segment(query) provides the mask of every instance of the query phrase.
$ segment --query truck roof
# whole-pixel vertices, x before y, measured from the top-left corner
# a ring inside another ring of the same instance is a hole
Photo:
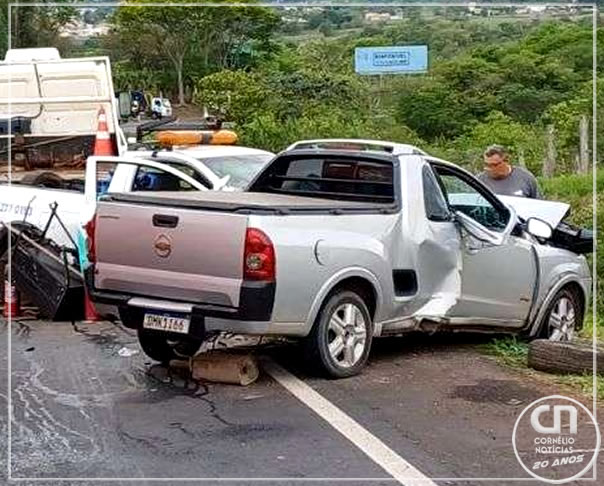
[[[305,149],[347,150],[356,151],[368,151],[392,154],[393,155],[426,155],[426,153],[417,147],[412,145],[394,142],[366,139],[335,139],[322,139],[304,140],[296,142],[288,147],[285,151]]]
[[[23,132],[24,137],[35,136],[53,137],[64,136],[94,136],[97,130],[99,109],[103,107],[107,116],[108,131],[115,134],[119,129],[110,62],[109,58],[104,56],[73,58],[61,58],[56,48],[37,48],[33,49],[13,49],[8,51],[4,61],[0,62],[0,119],[20,117],[29,120],[28,128]]]

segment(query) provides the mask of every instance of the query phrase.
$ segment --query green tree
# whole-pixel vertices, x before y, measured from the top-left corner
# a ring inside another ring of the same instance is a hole
[[[434,147],[434,151],[444,157],[466,166],[475,171],[480,170],[482,166],[482,155],[486,147],[492,144],[499,144],[504,146],[509,150],[515,164],[521,156],[527,167],[536,173],[540,172],[544,151],[544,137],[542,128],[516,122],[510,117],[500,112],[491,112],[483,122],[475,124],[462,135],[453,141],[442,142]]]
[[[175,73],[179,104],[185,104],[185,68],[191,69],[193,64],[200,64],[207,70],[231,67],[237,63],[240,56],[249,53],[250,49],[268,45],[278,22],[273,12],[268,9],[252,6],[251,2],[249,7],[206,7],[148,6],[140,7],[134,6],[120,7],[112,18],[113,32],[113,45],[121,50],[123,58],[136,59],[135,65],[169,65]],[[256,40],[256,44],[249,43]]]
[[[199,9],[183,7],[143,7],[130,6],[117,9],[112,19],[113,26],[117,41],[127,54],[141,61],[146,61],[152,66],[154,62],[167,60],[176,74],[179,104],[183,105],[185,101],[184,76],[184,64],[191,51],[196,48],[198,39],[203,37],[203,27],[207,23],[203,12]]]
[[[468,108],[466,99],[459,93],[449,88],[447,84],[439,80],[429,80],[417,79],[405,84],[399,91],[396,116],[398,121],[407,125],[414,130],[422,137],[430,140],[434,140],[440,137],[451,138],[462,133],[467,126],[472,124],[476,119]]]
[[[213,113],[220,114],[227,119],[240,125],[268,109],[268,103],[272,98],[268,86],[262,77],[254,73],[225,70],[207,76],[199,80],[196,85],[193,97],[193,101],[198,105],[206,108]]]
[[[583,116],[588,117],[589,127],[588,133],[589,139],[589,150],[592,151],[592,132],[591,128],[593,115],[593,96],[592,92],[593,86],[592,82],[587,82],[578,91],[576,95],[569,99],[549,107],[543,117],[543,123],[553,124],[556,129],[556,142],[558,152],[565,164],[568,171],[573,171],[575,158],[579,151],[579,120]],[[604,131],[599,129],[596,136],[597,150],[600,157],[604,150]],[[604,109],[601,101],[596,112],[597,128],[604,126]],[[604,80],[597,80],[597,96],[598,100],[604,99]]]
[[[44,6],[40,5],[34,6],[18,6],[13,4],[11,11],[12,15],[11,22],[11,48],[18,48],[43,47],[50,46],[57,47],[64,55],[71,46],[69,40],[60,37],[61,29],[80,16],[76,8],[68,6]],[[8,47],[7,43],[8,29],[8,0],[1,0],[0,5],[1,12],[0,17],[0,34],[2,38],[0,47],[4,53]]]

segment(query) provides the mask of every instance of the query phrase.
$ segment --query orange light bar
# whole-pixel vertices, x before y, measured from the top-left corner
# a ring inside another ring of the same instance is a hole
[[[202,131],[187,130],[183,131],[165,131],[157,132],[156,137],[156,141],[161,145],[167,147],[177,145],[197,145],[201,144],[224,145],[232,145],[237,143],[238,137],[236,133],[230,130],[208,131]]]

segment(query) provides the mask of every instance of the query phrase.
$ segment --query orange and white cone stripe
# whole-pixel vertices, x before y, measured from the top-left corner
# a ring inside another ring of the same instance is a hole
[[[108,128],[107,117],[104,108],[101,106],[98,116],[98,127],[95,140],[94,151],[94,156],[107,156],[114,155],[113,148]]]

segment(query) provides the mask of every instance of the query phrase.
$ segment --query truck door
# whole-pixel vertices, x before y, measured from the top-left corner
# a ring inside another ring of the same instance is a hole
[[[477,181],[465,172],[446,165],[433,164],[433,168],[443,190],[450,210],[454,215],[461,237],[460,253],[461,259],[461,292],[457,303],[450,311],[450,317],[475,324],[482,320],[484,324],[504,324],[513,327],[521,327],[529,312],[537,275],[537,263],[533,254],[530,242],[515,232],[516,220],[515,215]]]

